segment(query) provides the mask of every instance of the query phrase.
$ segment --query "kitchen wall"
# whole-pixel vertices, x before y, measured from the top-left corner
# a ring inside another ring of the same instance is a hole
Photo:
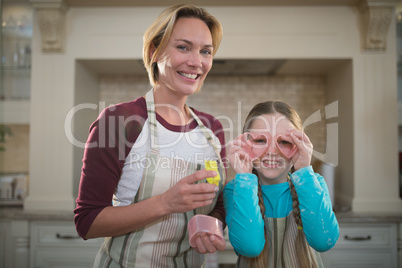
[[[339,124],[339,152],[336,181],[340,183],[336,192],[342,195],[342,200],[351,206],[354,212],[400,212],[402,202],[399,197],[397,114],[397,82],[395,17],[391,17],[390,28],[375,32],[386,39],[386,49],[382,51],[364,50],[366,27],[358,22],[369,13],[356,6],[265,6],[240,7],[215,6],[206,8],[220,20],[224,29],[224,38],[215,59],[288,59],[292,61],[307,60],[344,60],[342,64],[326,71],[327,102],[339,101],[339,113],[337,117]],[[24,210],[71,210],[74,206],[74,191],[82,163],[78,156],[83,154],[67,137],[65,130],[72,126],[73,136],[82,141],[81,136],[87,136],[89,124],[93,119],[81,114],[87,111],[80,111],[66,127],[66,117],[73,108],[84,103],[99,103],[99,88],[96,70],[83,66],[81,60],[137,60],[141,58],[143,33],[163,7],[80,8],[70,6],[65,17],[65,49],[59,53],[49,53],[41,49],[42,41],[39,23],[34,23],[34,33],[32,47],[32,69],[30,123],[30,165],[30,194],[24,203]],[[188,103],[207,112],[207,102],[193,104],[191,98]],[[235,81],[229,91],[238,90],[242,87],[242,81]],[[253,86],[259,78],[253,77],[248,80],[249,87]],[[245,111],[256,102],[241,104]],[[235,103],[226,96],[219,103]],[[301,65],[300,71],[311,71],[308,67]],[[226,112],[229,108],[219,107]],[[263,80],[264,88],[268,89]]]
[[[309,75],[291,76],[287,75],[273,76],[259,76],[255,75],[249,76],[208,76],[201,91],[201,92],[189,97],[187,104],[201,111],[212,114],[220,120],[225,130],[226,141],[231,140],[241,133],[241,129],[248,113],[255,104],[267,100],[280,100],[288,103],[298,112],[303,122],[316,111],[323,110],[326,104],[326,81],[325,77],[317,75]],[[99,99],[107,105],[128,101],[144,95],[150,88],[149,81],[147,76],[104,75],[100,77],[100,84]],[[321,153],[325,153],[326,143],[326,131],[325,120],[306,126],[306,131],[314,145],[314,149]]]

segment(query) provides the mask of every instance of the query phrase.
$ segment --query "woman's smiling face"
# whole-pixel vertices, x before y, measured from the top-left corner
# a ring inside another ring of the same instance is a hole
[[[179,18],[176,22],[173,28],[172,34],[165,49],[157,58],[157,62],[159,73],[159,81],[160,86],[165,87],[173,91],[177,94],[188,96],[198,91],[201,87],[208,73],[212,67],[213,56],[212,55],[213,50],[211,33],[207,25],[201,20],[197,18]]]
[[[272,138],[264,155],[260,156],[259,160],[254,163],[254,166],[258,173],[262,185],[263,184],[273,184],[282,183],[287,181],[287,174],[293,165],[290,159],[284,157]],[[287,130],[296,128],[292,124],[284,115],[277,113],[273,114],[267,114],[259,116],[255,119],[251,125],[250,132],[269,132],[272,137],[286,137]],[[283,143],[287,141],[279,141]]]

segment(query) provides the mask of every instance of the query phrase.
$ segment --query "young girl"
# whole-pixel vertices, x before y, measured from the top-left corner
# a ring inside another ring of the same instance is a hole
[[[324,267],[318,253],[331,249],[335,244],[339,235],[339,229],[337,220],[333,211],[327,186],[322,176],[314,172],[311,166],[311,159],[313,147],[309,139],[302,130],[302,123],[297,113],[285,103],[276,101],[268,101],[257,105],[250,111],[243,129],[244,133],[228,144],[228,158],[232,167],[236,173],[235,179],[229,182],[224,189],[224,204],[226,212],[226,222],[229,229],[229,239],[239,257],[237,263],[237,267]],[[293,167],[294,173],[289,172]]]

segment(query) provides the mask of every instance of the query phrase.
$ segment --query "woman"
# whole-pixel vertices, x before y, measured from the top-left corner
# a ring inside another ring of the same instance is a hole
[[[249,114],[244,127],[244,133],[228,144],[228,158],[232,167],[236,173],[235,179],[229,182],[224,190],[224,201],[226,212],[226,220],[229,230],[229,239],[239,257],[237,263],[239,267],[324,267],[318,253],[328,250],[334,246],[339,236],[339,228],[324,178],[312,170],[311,161],[313,146],[309,139],[302,129],[302,123],[296,111],[283,102],[277,102],[268,101],[255,105]]]
[[[225,249],[225,242],[212,235],[203,234],[197,238],[194,250],[190,247],[187,231],[187,223],[194,214],[208,214],[223,221],[225,217],[221,195],[225,180],[225,171],[220,164],[219,172],[222,179],[218,186],[206,183],[206,178],[216,176],[216,172],[202,169],[204,160],[215,160],[222,164],[221,158],[225,157],[223,130],[220,122],[210,115],[187,107],[186,98],[199,90],[212,66],[212,59],[218,48],[222,37],[222,29],[220,23],[204,9],[189,5],[176,5],[164,10],[144,34],[143,60],[153,87],[145,96],[130,102],[120,104],[107,108],[92,125],[87,144],[96,146],[90,146],[85,150],[79,194],[75,211],[75,221],[78,233],[84,238],[107,237],[96,258],[95,266],[110,267],[198,267],[202,261],[200,253],[214,252]]]

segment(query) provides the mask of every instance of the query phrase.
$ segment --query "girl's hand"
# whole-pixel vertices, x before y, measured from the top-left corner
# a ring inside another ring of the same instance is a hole
[[[313,146],[310,140],[306,134],[305,133],[295,129],[291,129],[287,131],[287,135],[289,135],[293,141],[297,148],[297,149],[296,153],[292,156],[292,160],[295,170],[298,170],[304,167],[310,166],[311,165],[311,161],[313,150]]]
[[[246,145],[243,138],[243,133],[236,138],[228,143],[227,148],[227,156],[231,166],[235,173],[251,173],[253,167],[252,162],[249,156],[244,149]]]
[[[208,253],[213,253],[217,251],[222,251],[226,249],[226,242],[213,234],[201,233],[195,238],[196,247],[194,247],[194,250],[199,253],[203,254]]]

